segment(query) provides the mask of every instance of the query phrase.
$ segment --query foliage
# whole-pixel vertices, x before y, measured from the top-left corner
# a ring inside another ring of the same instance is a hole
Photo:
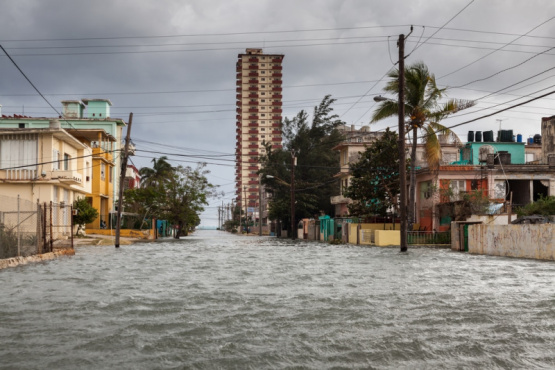
[[[344,195],[352,199],[353,203],[349,205],[349,209],[352,215],[361,217],[378,215],[385,216],[393,209],[397,214],[398,206],[398,195],[400,190],[399,181],[399,156],[394,154],[398,153],[398,134],[386,128],[383,136],[376,140],[362,153],[358,162],[351,164],[350,168],[352,176],[350,185]]]
[[[538,200],[523,207],[516,208],[516,212],[519,217],[525,216],[536,215],[541,215],[546,216],[555,215],[555,196],[542,196]]]
[[[81,226],[80,227],[88,223],[92,222],[98,217],[99,213],[97,209],[92,206],[87,198],[83,197],[78,199],[74,201],[73,206],[74,209],[77,210],[77,214],[73,216],[74,224]]]
[[[279,220],[285,225],[290,226],[290,188],[293,151],[297,158],[297,164],[295,168],[295,219],[315,217],[323,213],[333,215],[334,207],[330,203],[330,198],[337,190],[337,180],[332,176],[338,171],[339,153],[331,149],[344,139],[343,134],[338,130],[338,126],[345,124],[333,113],[332,103],[336,100],[327,95],[318,106],[314,107],[311,121],[308,113],[302,110],[292,119],[285,118],[282,125],[284,144],[283,149],[272,150],[270,143],[266,144],[266,154],[261,157],[262,168],[260,175],[267,191],[273,195],[269,205],[269,218]],[[274,176],[271,179],[265,176]]]
[[[6,228],[4,224],[0,224],[0,259],[9,258],[17,256],[17,247],[18,243],[16,234],[13,230]]]
[[[430,73],[426,65],[420,61],[412,65],[406,66],[404,73],[405,78],[404,101],[405,122],[408,126],[407,135],[411,130],[413,135],[412,139],[410,180],[409,203],[414,204],[416,182],[415,167],[417,143],[417,132],[419,128],[422,132],[422,139],[424,146],[424,155],[431,173],[437,173],[441,160],[441,148],[437,133],[450,137],[456,142],[460,141],[455,133],[438,122],[446,117],[461,110],[474,106],[476,102],[459,99],[450,99],[440,104],[440,100],[445,96],[446,88],[441,89],[437,87],[435,76]],[[372,117],[372,123],[386,118],[398,115],[398,101],[386,100],[379,105]],[[387,75],[390,79],[384,88],[385,92],[399,96],[399,70],[394,70]],[[414,207],[408,207],[409,212],[408,217],[410,225],[414,220]]]
[[[201,163],[195,168],[179,166],[173,167],[167,163],[165,156],[158,159],[153,159],[153,168],[141,168],[143,187],[136,189],[130,189],[125,192],[124,200],[126,208],[140,214],[167,221],[178,227],[178,232],[174,234],[177,239],[182,235],[187,235],[189,230],[200,223],[199,214],[204,210],[203,205],[208,204],[208,197],[217,195],[214,185],[210,184],[205,177],[209,172],[204,169],[205,165]]]

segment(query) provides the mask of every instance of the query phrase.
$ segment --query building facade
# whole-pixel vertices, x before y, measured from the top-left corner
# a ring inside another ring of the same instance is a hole
[[[0,128],[0,192],[3,196],[16,197],[33,202],[46,203],[62,203],[69,205],[78,198],[89,196],[92,190],[91,171],[92,149],[61,128],[58,120],[52,120],[48,128]]]
[[[111,154],[110,162],[114,164],[107,167],[106,178],[112,179],[111,192],[108,208],[108,211],[115,209],[119,187],[119,182],[113,179],[119,179],[121,158],[117,153],[122,149],[123,129],[127,124],[123,119],[115,118],[111,118],[110,109],[112,105],[111,101],[107,99],[83,99],[79,100],[68,100],[62,101],[62,117],[56,117],[61,127],[70,131],[89,130],[99,130],[105,133],[106,137],[101,137],[104,143],[109,143]],[[15,115],[2,115],[0,118],[0,129],[9,128],[24,128],[33,129],[48,128],[52,118],[44,117],[32,117],[13,114]],[[100,153],[99,150],[105,151],[106,145],[101,144],[97,141],[96,145],[103,145],[103,149],[99,147],[97,148],[97,155],[106,156],[106,153]],[[113,139],[105,139],[109,137]]]
[[[259,157],[265,154],[265,145],[269,144],[274,149],[281,148],[282,138],[281,128],[282,112],[282,62],[285,55],[277,54],[264,54],[262,49],[246,49],[245,54],[239,54],[236,66],[236,105],[236,170],[235,174],[236,192],[236,202],[243,209],[247,208],[249,215],[258,218],[260,181],[257,173],[260,168]]]

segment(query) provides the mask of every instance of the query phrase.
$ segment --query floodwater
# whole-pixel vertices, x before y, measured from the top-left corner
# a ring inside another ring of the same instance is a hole
[[[555,368],[555,263],[471,255],[444,250],[420,248],[401,255],[397,249],[332,245],[240,236],[204,231],[185,239],[123,246],[118,250],[110,246],[78,247],[75,256],[0,271],[0,369],[277,369],[376,368],[380,369],[419,368]]]

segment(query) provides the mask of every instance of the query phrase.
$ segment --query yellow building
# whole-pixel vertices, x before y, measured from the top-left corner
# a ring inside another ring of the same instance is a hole
[[[87,143],[92,147],[91,188],[91,192],[87,197],[90,203],[99,213],[99,217],[93,222],[86,225],[86,229],[96,229],[109,228],[109,215],[112,210],[114,183],[119,180],[113,176],[114,173],[113,168],[115,164],[114,160],[116,147],[116,139],[101,129],[69,129],[66,130],[82,142]]]

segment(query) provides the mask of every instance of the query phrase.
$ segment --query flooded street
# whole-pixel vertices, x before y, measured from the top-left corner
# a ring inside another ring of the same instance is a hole
[[[295,242],[265,238],[236,236],[214,231],[201,231],[186,239],[126,246],[78,247],[74,257],[0,271],[0,369],[101,369],[158,369],[371,368],[555,368],[555,263],[479,256],[425,248],[411,250],[405,255],[393,249]]]

